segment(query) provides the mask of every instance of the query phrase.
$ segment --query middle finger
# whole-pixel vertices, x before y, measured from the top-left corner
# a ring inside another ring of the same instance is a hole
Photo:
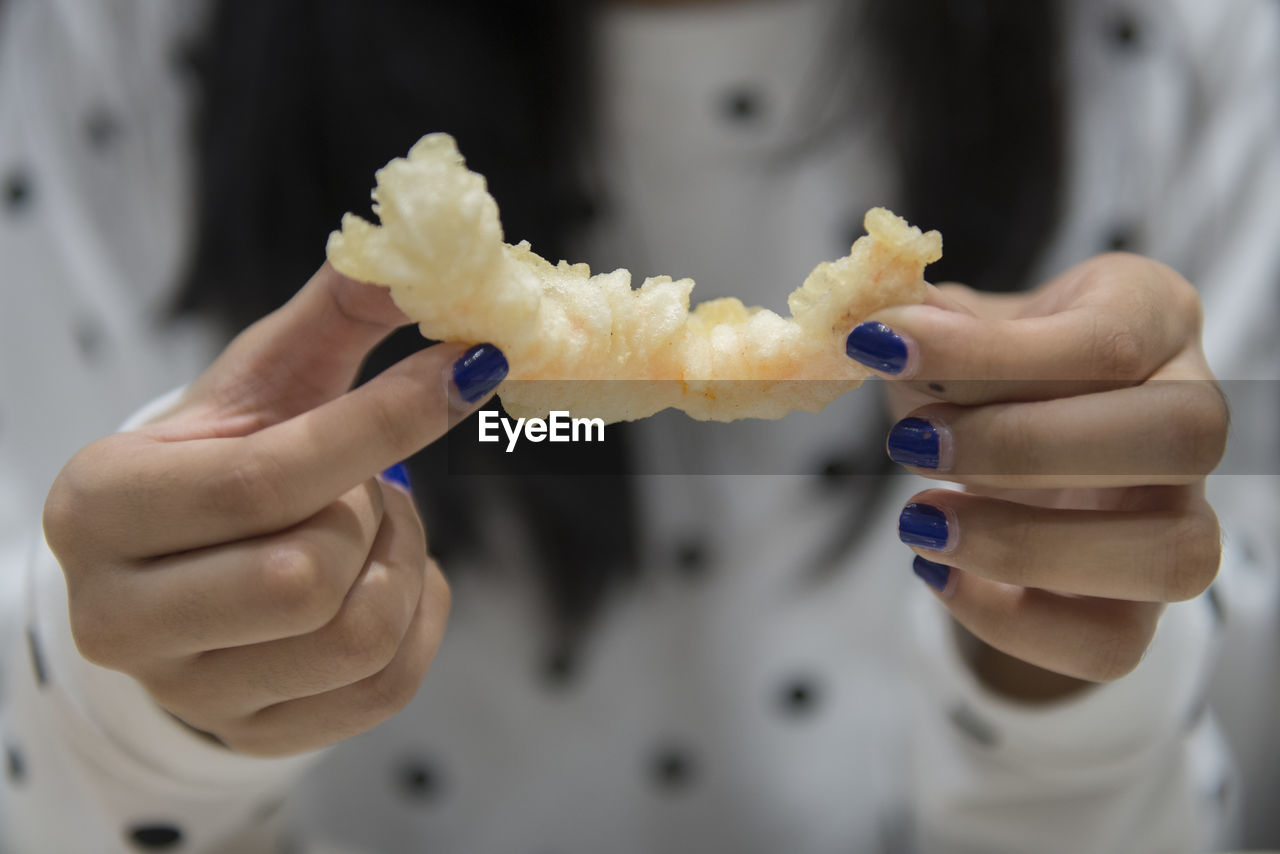
[[[1097,488],[1160,484],[1189,484],[1199,481],[1217,465],[1225,446],[1227,415],[1215,383],[1206,380],[1154,381],[1140,386],[1047,401],[1002,403],[976,407],[936,404],[921,407],[893,426],[887,444],[890,458],[928,477],[996,488]]]

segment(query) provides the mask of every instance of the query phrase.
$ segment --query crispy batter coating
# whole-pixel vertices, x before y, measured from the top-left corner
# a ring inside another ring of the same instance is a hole
[[[870,374],[843,353],[843,338],[858,321],[885,306],[922,302],[926,292],[922,268],[941,257],[941,236],[936,232],[923,233],[881,207],[870,210],[864,219],[868,235],[856,240],[848,257],[819,264],[788,298],[792,319],[729,298],[710,301],[688,310],[693,280],[652,277],[633,290],[628,270],[592,275],[586,264],[552,264],[534,253],[527,242],[505,245],[496,204],[481,175],[468,171],[452,137],[431,133],[377,173],[373,196],[380,227],[349,213],[328,240],[327,255],[336,269],[353,278],[389,287],[396,303],[430,339],[494,343],[506,354],[512,371],[500,390],[503,406],[514,416],[544,416],[553,409],[611,422],[643,418],[672,406],[698,419],[779,418],[795,408],[816,412]]]

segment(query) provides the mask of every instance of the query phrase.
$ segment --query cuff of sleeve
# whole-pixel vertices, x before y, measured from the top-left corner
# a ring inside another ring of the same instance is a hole
[[[1202,702],[1213,658],[1215,626],[1211,608],[1203,599],[1168,606],[1145,657],[1131,674],[1112,683],[1097,685],[1060,702],[1033,705],[1017,702],[994,693],[981,684],[961,654],[949,612],[930,596],[919,596],[914,601],[918,663],[925,673],[924,689],[931,714],[945,713],[958,736],[989,752],[993,760],[1038,768],[1042,772],[1070,777],[1077,773],[1095,775],[1104,767],[1144,761],[1180,732],[1188,731]]]

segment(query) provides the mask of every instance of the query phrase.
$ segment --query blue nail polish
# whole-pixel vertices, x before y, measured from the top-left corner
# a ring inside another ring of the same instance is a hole
[[[875,370],[891,374],[900,373],[905,367],[908,356],[908,349],[905,341],[889,327],[879,322],[863,322],[851,331],[846,342],[846,352],[849,357]]]
[[[412,492],[412,488],[408,469],[406,464],[402,462],[391,466],[381,473],[381,478],[385,481],[401,486],[407,491]]]
[[[486,396],[506,377],[509,367],[506,358],[498,348],[490,344],[480,344],[472,347],[456,361],[453,370],[453,379],[460,395],[468,403],[474,402]]]
[[[949,581],[951,570],[949,566],[931,561],[917,555],[913,562],[913,570],[916,575],[936,591],[941,592],[945,589]]]
[[[894,425],[887,438],[887,449],[889,457],[895,462],[904,465],[933,469],[938,468],[940,460],[940,438],[937,430],[929,421],[919,418],[906,418]]]
[[[902,543],[934,550],[940,550],[946,546],[948,537],[948,526],[945,513],[940,509],[931,505],[916,503],[908,503],[901,511],[899,521],[899,536]]]

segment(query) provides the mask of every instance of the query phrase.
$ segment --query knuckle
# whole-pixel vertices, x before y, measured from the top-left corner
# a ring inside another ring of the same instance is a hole
[[[389,717],[406,708],[416,695],[422,674],[402,668],[387,667],[370,679],[368,697],[370,712],[380,717]]]
[[[435,560],[428,556],[423,582],[425,588],[424,595],[443,615],[447,616],[451,609],[452,601],[452,592],[450,583]]]
[[[1184,319],[1189,330],[1193,332],[1199,331],[1203,325],[1204,307],[1198,291],[1187,279],[1170,268],[1160,265],[1165,274],[1164,279],[1168,283],[1171,290],[1170,301],[1174,308],[1176,315]]]
[[[299,633],[313,631],[329,623],[338,612],[343,598],[328,578],[320,551],[305,539],[294,538],[285,542],[274,544],[269,548],[264,558],[259,580],[264,601],[273,614],[277,615]]]
[[[84,659],[99,666],[114,670],[127,671],[131,661],[129,642],[119,622],[112,617],[109,609],[77,602],[77,597],[72,597],[69,612],[70,627],[77,650]]]
[[[385,669],[394,658],[401,641],[401,636],[395,621],[370,611],[357,612],[345,616],[335,626],[335,635],[333,639],[333,654],[343,668],[362,676],[374,674]]]
[[[1128,381],[1141,379],[1146,369],[1146,347],[1140,335],[1133,329],[1125,325],[1113,322],[1100,327],[1093,339],[1092,360],[1101,379],[1117,381]]]
[[[1084,675],[1089,682],[1108,683],[1116,681],[1130,674],[1140,662],[1145,648],[1122,646],[1118,645],[1101,649],[1093,658]]]
[[[1176,432],[1175,440],[1184,469],[1182,473],[1190,475],[1207,475],[1215,469],[1225,453],[1228,434],[1228,414],[1225,401],[1217,387],[1210,384],[1196,383],[1192,387],[1185,390],[1175,411],[1173,428]]]
[[[74,545],[92,533],[91,524],[95,516],[94,481],[96,447],[90,445],[71,458],[56,477],[46,497],[42,512],[42,522],[46,543],[67,569],[67,558],[73,551]]]
[[[221,698],[220,686],[209,685],[203,679],[194,678],[187,669],[174,669],[169,672],[158,672],[139,679],[156,703],[189,724],[204,729],[208,728],[201,722],[207,721],[211,710]]]
[[[1095,682],[1114,682],[1132,673],[1142,661],[1154,634],[1154,626],[1147,623],[1133,608],[1129,613],[1120,618],[1104,633],[1105,639],[1094,646],[1083,677]]]
[[[1164,601],[1185,601],[1196,597],[1205,591],[1217,575],[1221,558],[1221,541],[1218,521],[1212,512],[1185,515],[1175,522],[1168,536],[1163,588]]]
[[[277,758],[290,755],[299,751],[291,750],[279,733],[268,727],[251,721],[231,721],[223,724],[214,734],[226,747],[235,753],[255,758]]]

